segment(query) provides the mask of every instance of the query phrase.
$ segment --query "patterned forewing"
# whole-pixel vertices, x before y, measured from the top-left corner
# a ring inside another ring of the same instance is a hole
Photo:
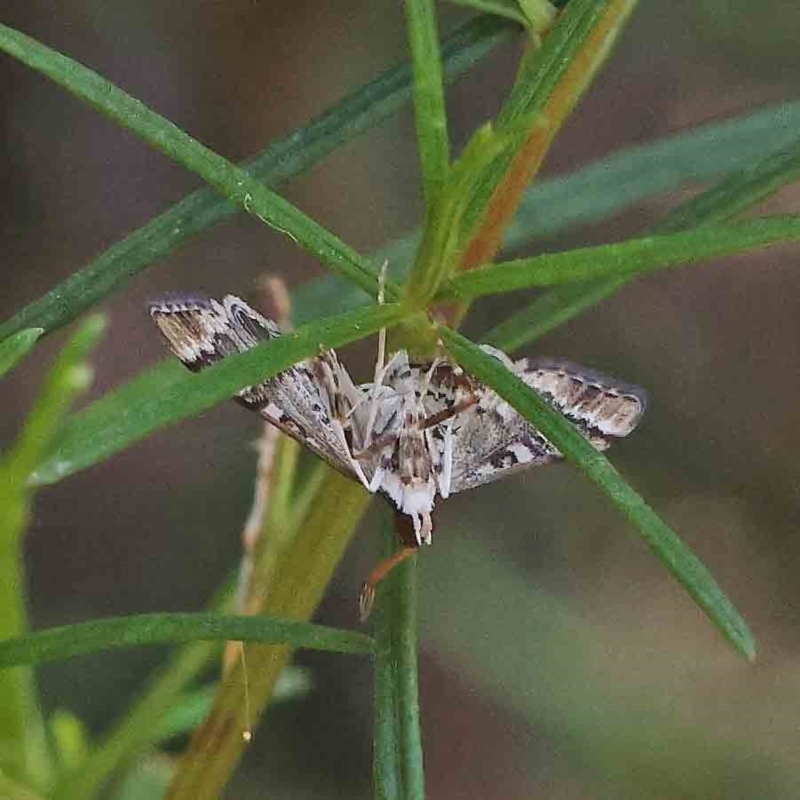
[[[488,387],[476,386],[477,403],[457,415],[453,424],[453,444],[451,493],[462,491],[493,481],[530,467],[546,464],[561,458],[561,454],[545,437]],[[484,350],[504,363],[551,405],[576,424],[586,438],[599,450],[605,449],[613,439],[626,436],[636,427],[645,410],[646,396],[643,390],[568,362],[539,359],[522,359],[513,363],[504,353],[484,345]]]
[[[297,364],[269,379],[239,391],[234,399],[253,410],[310,449],[337,469],[350,476],[354,475],[351,457],[335,420],[334,398],[342,370],[333,352]],[[212,364],[231,354],[248,350],[260,343],[281,336],[279,328],[237,297],[228,294],[221,303],[213,299],[195,298],[167,298],[150,304],[149,309],[151,316],[173,351],[188,368],[196,371]]]

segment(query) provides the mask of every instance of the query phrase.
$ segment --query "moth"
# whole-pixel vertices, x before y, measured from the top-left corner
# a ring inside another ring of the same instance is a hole
[[[385,495],[410,522],[410,534],[403,536],[403,547],[392,557],[378,564],[363,586],[360,601],[362,618],[368,614],[378,582],[392,567],[431,541],[435,500],[562,458],[558,450],[534,427],[491,389],[483,385],[443,357],[426,364],[413,364],[405,350],[394,353],[384,365],[381,346],[373,382],[356,385],[332,349],[313,356],[260,383],[242,388],[234,399],[284,431],[342,473],[360,482],[368,491]],[[645,391],[568,362],[542,359],[511,359],[501,351],[484,344],[481,349],[497,359],[571,421],[598,450],[605,450],[614,439],[625,437],[635,429],[646,409]],[[176,356],[191,370],[200,370],[230,355],[280,336],[279,327],[239,298],[229,294],[221,301],[199,297],[167,297],[149,304],[150,315]]]

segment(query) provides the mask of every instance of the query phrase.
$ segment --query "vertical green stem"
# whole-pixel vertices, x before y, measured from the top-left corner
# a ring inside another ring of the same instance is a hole
[[[416,557],[412,557],[396,567],[380,585],[374,615],[374,630],[376,641],[374,775],[376,800],[423,800],[425,795],[422,746],[419,715],[417,652],[417,613]],[[386,558],[398,547],[392,524],[385,525],[383,554]]]
[[[47,453],[75,397],[89,387],[92,372],[86,360],[100,337],[104,327],[104,318],[95,316],[87,319],[72,336],[54,363],[16,441],[0,459],[0,639],[23,635],[27,630],[25,573],[23,559],[24,537],[30,517],[33,496],[28,479]],[[46,739],[44,722],[39,709],[33,668],[26,667],[0,671],[0,770],[7,778],[38,789],[47,786],[51,779],[52,766]]]
[[[375,710],[373,753],[374,800],[399,800],[402,796],[400,778],[395,681],[396,669],[392,657],[390,599],[387,595],[391,589],[392,577],[383,581],[373,612],[373,631],[376,643],[375,658],[375,682],[374,693]],[[394,537],[388,525],[384,538],[384,545],[381,549],[384,557],[388,557],[394,544]]]
[[[0,671],[0,695],[3,699],[0,709],[0,769],[13,779],[40,787],[47,780],[48,768],[42,718],[39,714],[33,671],[29,666]],[[3,536],[0,542],[0,606],[0,637],[7,638],[22,635],[27,631],[27,618],[24,600],[21,530],[27,521],[28,514],[22,497],[7,497],[0,491],[3,506],[0,510],[0,527],[5,533],[12,529],[12,534]]]
[[[434,0],[405,0],[405,11],[411,54],[413,77],[413,95],[418,143],[426,206],[429,211],[436,201],[445,182],[449,163],[449,146],[443,84],[443,76]]]

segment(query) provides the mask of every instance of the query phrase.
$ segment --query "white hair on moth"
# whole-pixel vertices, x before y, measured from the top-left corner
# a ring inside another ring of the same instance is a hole
[[[379,488],[387,494],[401,512],[411,516],[418,544],[430,544],[432,530],[431,513],[433,509],[437,488],[435,482],[432,478],[424,483],[413,485],[405,485],[397,474],[390,471],[385,471]]]

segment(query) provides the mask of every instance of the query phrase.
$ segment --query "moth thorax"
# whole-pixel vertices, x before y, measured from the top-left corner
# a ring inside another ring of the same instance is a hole
[[[431,461],[423,431],[417,428],[402,430],[398,441],[397,451],[398,463],[397,465],[401,481],[406,486],[421,482],[426,484],[431,476]]]

